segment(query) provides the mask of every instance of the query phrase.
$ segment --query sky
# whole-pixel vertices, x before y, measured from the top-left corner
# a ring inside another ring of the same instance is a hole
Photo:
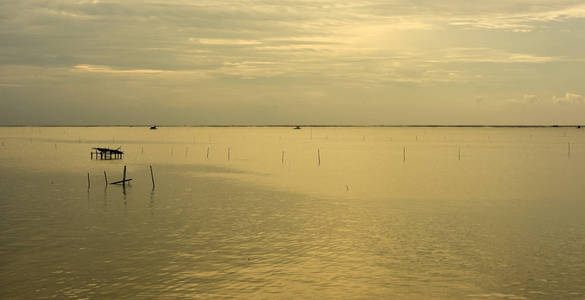
[[[342,124],[346,125],[473,124],[539,124],[585,124],[585,2],[581,0],[312,0],[155,0],[93,1],[79,0],[0,0],[0,125],[113,125],[130,124],[189,125]]]

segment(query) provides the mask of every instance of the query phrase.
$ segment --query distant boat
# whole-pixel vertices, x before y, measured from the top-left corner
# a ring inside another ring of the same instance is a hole
[[[301,127],[299,126],[297,126],[292,129],[297,130],[301,129]]]
[[[158,126],[154,125],[150,127],[150,130],[155,130],[158,128],[156,127]]]

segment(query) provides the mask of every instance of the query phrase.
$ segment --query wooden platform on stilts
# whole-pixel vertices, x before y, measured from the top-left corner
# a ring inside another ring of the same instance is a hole
[[[93,160],[95,156],[95,159],[104,160],[108,160],[123,159],[123,156],[124,152],[120,150],[122,148],[121,147],[114,149],[95,147],[94,146],[93,150],[96,150],[90,153],[90,158]]]

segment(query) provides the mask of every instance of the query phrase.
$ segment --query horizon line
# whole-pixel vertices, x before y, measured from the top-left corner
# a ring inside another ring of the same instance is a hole
[[[233,127],[240,127],[244,128],[249,127],[266,127],[273,128],[304,127],[310,127],[322,128],[331,127],[354,128],[376,127],[399,128],[406,128],[410,127],[417,128],[423,127],[434,128],[567,128],[574,127],[581,128],[585,125],[579,124],[550,124],[546,125],[526,124],[525,125],[519,124],[456,124],[449,125],[441,124],[413,124],[409,125],[401,124],[371,124],[367,125],[347,124],[343,125],[339,124],[267,124],[263,125],[259,124],[237,124],[215,124],[193,125],[181,125],[173,124],[171,125],[154,125],[158,127]],[[151,127],[153,124],[125,124],[119,125],[114,124],[100,125],[95,124],[81,125],[38,125],[30,124],[24,125],[0,125],[0,127]]]

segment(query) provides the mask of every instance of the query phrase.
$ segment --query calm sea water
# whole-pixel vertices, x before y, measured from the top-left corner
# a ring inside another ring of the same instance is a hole
[[[161,128],[152,131],[145,128],[26,128],[0,128],[0,297],[8,299],[64,298],[87,299],[279,298],[492,299],[585,299],[585,130],[573,128],[301,128]],[[120,147],[126,152],[123,160],[103,161],[90,160],[90,147]],[[110,181],[121,179],[124,164],[133,182],[125,187],[105,184],[104,171]],[[153,190],[148,165],[153,167],[157,187]]]

